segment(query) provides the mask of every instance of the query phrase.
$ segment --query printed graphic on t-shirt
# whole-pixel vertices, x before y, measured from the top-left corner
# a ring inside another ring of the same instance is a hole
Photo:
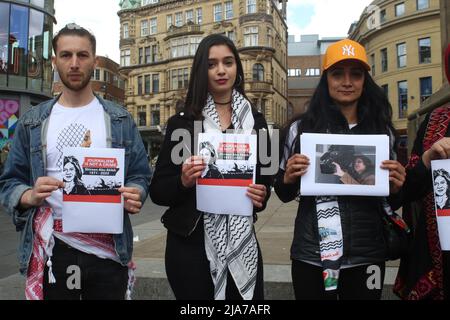
[[[82,124],[73,123],[68,127],[64,128],[58,135],[56,148],[57,148],[59,155],[57,163],[57,167],[62,171],[63,159],[63,147],[90,147],[91,141],[91,131]]]

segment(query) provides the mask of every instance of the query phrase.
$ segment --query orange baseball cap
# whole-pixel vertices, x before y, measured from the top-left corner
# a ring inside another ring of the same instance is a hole
[[[356,60],[360,61],[369,72],[371,68],[368,63],[367,56],[366,52],[364,47],[357,42],[349,39],[344,39],[333,44],[328,47],[324,57],[323,66],[323,71],[328,69],[335,64],[341,61],[346,60]]]

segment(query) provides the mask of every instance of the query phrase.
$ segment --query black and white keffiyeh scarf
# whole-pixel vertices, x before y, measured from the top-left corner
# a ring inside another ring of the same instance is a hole
[[[204,212],[204,230],[205,246],[207,257],[210,263],[210,270],[215,289],[214,296],[215,300],[224,300],[226,290],[228,271],[230,272],[243,299],[250,301],[253,297],[256,281],[258,261],[258,250],[256,238],[253,229],[253,216],[240,216],[231,214],[227,215],[212,214]],[[250,103],[238,92],[235,89],[232,94],[232,116],[231,120],[236,133],[251,133],[254,126],[254,120]],[[220,122],[212,96],[208,94],[208,99],[206,105],[203,110],[204,119],[203,124],[205,132],[212,132],[216,131],[221,132]]]

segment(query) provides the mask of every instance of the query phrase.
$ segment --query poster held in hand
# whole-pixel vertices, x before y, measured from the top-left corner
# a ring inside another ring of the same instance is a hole
[[[197,208],[199,211],[218,214],[230,214],[248,216],[253,215],[253,205],[250,198],[246,195],[248,186],[255,183],[255,174],[257,159],[257,140],[256,135],[244,134],[200,133],[198,141],[198,155],[203,157],[208,165],[197,182],[196,190],[197,200]]]
[[[124,150],[107,148],[68,148],[63,149],[63,179],[65,186],[63,190],[63,206],[62,210],[63,232],[98,233],[119,234],[123,233],[123,198],[118,189],[124,185]]]

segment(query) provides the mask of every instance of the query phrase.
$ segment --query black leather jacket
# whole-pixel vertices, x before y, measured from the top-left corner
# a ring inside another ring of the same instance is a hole
[[[196,188],[186,188],[182,185],[181,178],[181,165],[176,165],[172,162],[171,157],[172,150],[182,140],[171,141],[171,137],[174,130],[179,129],[186,129],[190,132],[191,140],[189,150],[194,150],[194,119],[182,112],[171,117],[168,122],[165,138],[158,159],[150,187],[149,195],[155,204],[169,207],[162,217],[161,221],[167,229],[179,235],[186,237],[190,235],[196,228],[202,215],[196,208]],[[270,176],[261,176],[260,171],[262,166],[258,158],[256,172],[256,183],[265,185],[267,190],[267,196],[265,200],[263,208],[254,211],[259,212],[265,209],[266,203],[270,196],[271,184],[272,180]],[[254,128],[258,133],[260,129],[267,129],[267,124],[262,114],[258,112],[253,112],[254,119],[255,123]],[[254,216],[256,220],[256,214]]]

